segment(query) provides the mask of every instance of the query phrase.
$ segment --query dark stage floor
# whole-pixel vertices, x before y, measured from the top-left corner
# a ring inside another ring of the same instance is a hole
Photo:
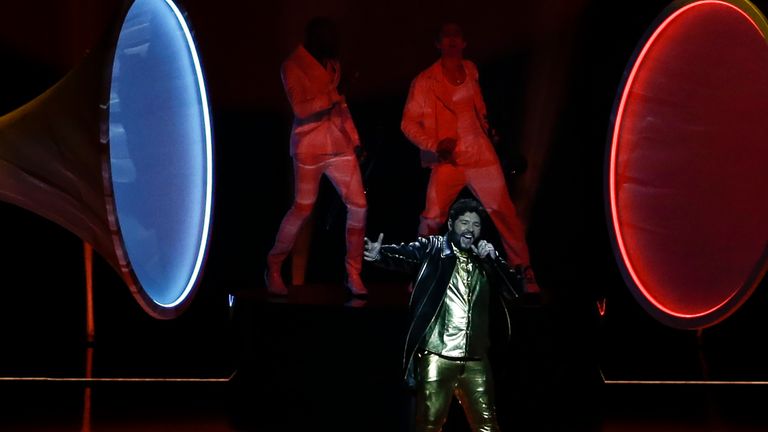
[[[367,303],[349,302],[340,286],[330,284],[298,286],[287,299],[269,299],[258,290],[246,290],[234,296],[231,311],[231,333],[221,346],[203,342],[194,349],[181,342],[174,344],[102,343],[92,346],[92,381],[84,380],[87,348],[48,347],[45,351],[27,345],[25,353],[5,352],[0,360],[4,375],[0,383],[0,431],[277,431],[310,430],[355,431],[407,431],[410,396],[399,384],[401,338],[405,322],[406,285],[393,283],[370,286],[371,294]],[[768,411],[761,406],[768,397],[768,385],[726,384],[670,384],[604,383],[596,356],[586,352],[590,346],[574,335],[583,329],[563,330],[561,312],[531,302],[518,306],[515,338],[508,361],[509,368],[500,377],[499,408],[502,425],[506,431],[586,431],[619,432],[648,431],[768,431]],[[468,430],[458,409],[454,409],[445,432]]]

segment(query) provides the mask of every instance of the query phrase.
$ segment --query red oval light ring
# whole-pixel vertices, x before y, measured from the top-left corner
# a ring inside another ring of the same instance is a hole
[[[606,205],[610,220],[612,244],[625,280],[636,299],[654,318],[676,328],[702,328],[718,323],[734,312],[752,293],[768,269],[768,42],[768,25],[763,15],[748,1],[705,1],[674,2],[660,15],[639,46],[628,67],[612,115],[612,130],[606,164]]]

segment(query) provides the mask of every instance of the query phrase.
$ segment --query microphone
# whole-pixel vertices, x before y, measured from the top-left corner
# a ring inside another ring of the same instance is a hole
[[[481,256],[481,255],[477,246],[473,244],[471,246],[472,253],[473,252],[479,259],[484,260],[489,260],[494,261],[499,257],[498,252],[493,247],[491,251],[489,251],[485,256]],[[484,243],[484,240],[479,241]]]
[[[472,252],[483,262],[490,264],[508,288],[514,299],[520,298],[520,294],[518,291],[523,289],[522,283],[522,272],[514,268],[502,264],[498,252],[494,249],[483,257],[480,256],[478,248],[473,244],[471,247]]]

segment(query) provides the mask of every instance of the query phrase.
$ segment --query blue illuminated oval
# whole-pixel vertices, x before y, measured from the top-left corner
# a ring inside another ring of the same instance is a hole
[[[119,233],[124,256],[120,257],[123,272],[131,273],[142,296],[148,297],[155,304],[144,307],[174,308],[182,305],[194,288],[203,266],[210,226],[212,193],[212,145],[209,112],[201,67],[190,31],[178,8],[169,0],[136,0],[129,9],[120,31],[112,67],[109,109],[109,167],[114,198],[113,225]]]

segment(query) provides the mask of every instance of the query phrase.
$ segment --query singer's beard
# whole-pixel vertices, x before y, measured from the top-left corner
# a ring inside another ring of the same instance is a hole
[[[475,243],[477,239],[473,236],[471,240],[464,237],[457,232],[452,230],[449,233],[448,237],[452,244],[457,248],[462,251],[467,252],[471,251],[471,247]]]

